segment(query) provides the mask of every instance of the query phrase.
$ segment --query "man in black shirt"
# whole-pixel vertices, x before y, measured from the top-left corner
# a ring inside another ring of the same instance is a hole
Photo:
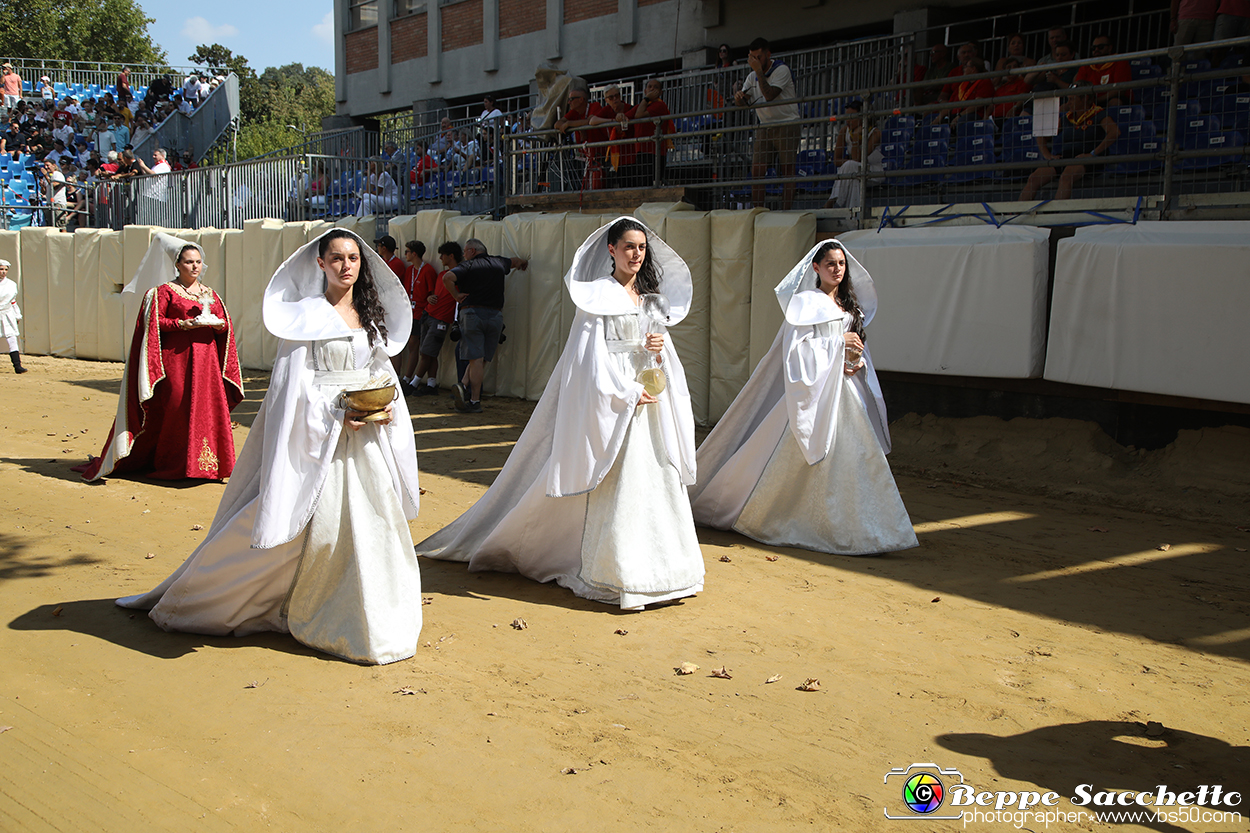
[[[474,413],[481,413],[480,395],[485,363],[493,358],[503,326],[504,278],[514,268],[528,270],[528,261],[524,259],[490,256],[483,242],[475,238],[467,241],[464,246],[464,261],[444,275],[444,283],[459,304],[460,350],[469,363],[465,375],[454,387],[455,406],[457,410]]]

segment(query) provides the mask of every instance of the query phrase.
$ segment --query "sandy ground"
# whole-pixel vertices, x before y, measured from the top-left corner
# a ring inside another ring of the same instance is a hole
[[[4,439],[0,457],[0,774],[0,830],[332,830],[564,831],[955,830],[959,821],[887,821],[882,810],[906,814],[894,768],[925,761],[956,770],[979,790],[1057,791],[1063,812],[1077,784],[1120,790],[1177,789],[1208,783],[1250,792],[1250,599],[1245,568],[1250,540],[1250,436],[1232,429],[1185,433],[1170,447],[1146,453],[1120,448],[1084,422],[898,419],[893,463],[921,548],[879,558],[842,558],[757,545],[735,534],[699,530],[708,572],[703,595],[659,610],[627,615],[513,575],[467,573],[461,565],[423,561],[425,625],[417,658],[382,668],[360,667],[316,654],[282,634],[235,639],[164,633],[142,615],[114,607],[114,597],[148,589],[174,569],[200,540],[224,488],[221,484],[171,485],[119,479],[87,486],[68,467],[98,450],[112,418],[121,365],[32,357],[25,377],[0,370]],[[496,474],[533,405],[492,399],[482,415],[454,415],[445,397],[410,399],[426,496],[412,535],[419,540],[467,509]],[[1239,820],[1162,820],[1123,829],[1246,831],[1249,797]],[[1089,818],[1023,821],[1024,830],[1096,830],[1106,826]],[[266,379],[253,374],[235,439],[241,447]],[[975,820],[970,828],[1008,831],[1010,822]],[[683,661],[701,666],[689,677],[673,673]]]

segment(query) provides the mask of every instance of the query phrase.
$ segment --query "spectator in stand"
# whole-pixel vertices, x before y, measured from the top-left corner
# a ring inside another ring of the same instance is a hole
[[[955,66],[949,61],[949,48],[943,43],[936,43],[930,49],[930,62],[921,80],[930,81],[935,81],[949,77]],[[937,102],[942,92],[944,87],[935,84],[927,87],[917,89],[913,97],[915,103],[919,105],[932,104]]]
[[[650,187],[662,183],[666,168],[668,140],[661,137],[673,133],[673,123],[668,117],[672,113],[661,98],[662,86],[658,79],[653,78],[646,81],[642,99],[628,114],[632,135],[635,140],[634,149],[635,160],[632,175],[626,174],[626,183],[638,187]],[[658,117],[660,121],[644,121]]]
[[[67,191],[70,211],[68,216],[66,230],[72,233],[75,229],[89,226],[88,205],[89,188],[88,183],[89,175],[87,169],[79,169],[71,175],[63,168],[63,172],[66,176],[68,184]]]
[[[22,98],[22,79],[15,71],[11,63],[5,61],[2,66],[3,71],[0,75],[0,89],[2,89],[5,114],[7,115],[12,113]]]
[[[1071,42],[1068,37],[1066,29],[1062,27],[1055,27],[1047,31],[1047,37],[1048,51],[1046,55],[1037,60],[1036,65],[1043,65],[1058,62],[1058,60],[1055,56],[1055,50],[1061,43],[1068,44],[1072,52],[1071,60],[1079,58],[1075,51],[1075,47],[1071,46]]]
[[[117,115],[112,118],[111,123],[111,131],[114,137],[114,146],[119,149],[123,149],[132,144],[130,131],[128,127],[124,124],[121,116]]]
[[[120,169],[120,154],[115,150],[109,150],[105,156],[105,160],[100,166],[99,175],[101,179],[109,179],[116,175]]]
[[[1174,45],[1183,45],[1208,42],[1213,39],[1216,18],[1219,0],[1170,0],[1170,31],[1175,34]],[[1201,58],[1206,53],[1191,53]]]
[[[183,150],[181,157],[181,169],[186,170],[191,170],[199,168],[194,160],[194,156],[192,150]],[[320,179],[324,183],[321,195],[324,201],[325,194],[325,190],[328,186],[328,181],[325,174],[324,163],[318,162],[318,169],[320,172]]]
[[[734,66],[731,47],[727,43],[723,43],[718,46],[717,56],[714,67],[718,69],[728,68]]]
[[[88,150],[88,141],[84,138],[78,138],[75,145],[74,156],[75,164],[80,168],[85,168],[92,152]]]
[[[1250,0],[1220,0],[1212,36],[1213,40],[1222,40],[1250,35]],[[1230,50],[1221,50],[1212,54],[1211,61],[1213,66],[1220,66]]]
[[[437,173],[439,166],[437,160],[427,151],[424,143],[419,141],[414,145],[416,162],[409,171],[409,182],[420,186],[425,184],[433,174]]]
[[[0,153],[6,152],[10,153],[20,145],[26,141],[27,137],[22,129],[19,121],[11,118],[6,132],[0,136]]]
[[[400,201],[397,184],[385,168],[385,164],[380,156],[370,159],[368,168],[369,174],[360,196],[360,202],[356,215],[361,217],[376,214],[392,213],[398,210]]]
[[[580,79],[570,86],[566,95],[566,109],[564,115],[554,123],[554,129],[571,136],[572,141],[580,144],[586,140],[586,135],[580,130],[590,124],[588,89]],[[560,190],[571,191],[592,187],[594,154],[588,153],[589,149],[577,148],[561,150],[560,160],[564,163],[560,168],[563,179]]]
[[[147,138],[153,134],[153,131],[149,124],[147,119],[142,116],[135,116],[135,128],[130,138],[130,144],[138,148]]]
[[[974,60],[979,68],[977,72],[988,72],[991,68],[990,63],[982,57],[980,46],[976,41],[968,41],[959,47],[956,54],[956,66],[950,71],[950,76],[957,78],[964,74],[963,69],[969,60]]]
[[[513,269],[527,270],[528,262],[522,259],[490,256],[484,243],[473,237],[464,246],[465,261],[444,275],[444,284],[460,306],[461,347],[468,364],[466,374],[455,387],[455,407],[459,412],[481,413],[480,397],[485,363],[493,358],[502,332],[505,276]]]
[[[67,118],[71,123],[77,120],[82,115],[82,110],[75,97],[68,95],[63,98],[62,109],[67,113]]]
[[[1023,74],[1008,74],[994,91],[994,96],[998,97],[1028,93],[1031,89]],[[994,106],[992,113],[993,119],[1000,120],[1018,115],[1027,101],[1022,100],[1011,102],[1000,102]],[[1017,56],[1009,56],[1000,62],[1001,69],[1008,72],[1023,66],[1022,59]]]
[[[993,82],[987,78],[961,80],[945,87],[941,100],[945,102],[957,103],[971,100],[992,98],[994,94]],[[991,104],[971,106],[957,106],[944,109],[939,114],[941,121],[951,121],[954,126],[962,121],[979,119],[988,111]],[[962,73],[964,77],[982,74],[986,71],[978,55],[969,55],[962,67]]]
[[[116,78],[115,87],[117,94],[116,98],[118,104],[122,107],[128,106],[133,99],[133,94],[129,80],[129,72],[128,67],[123,67]]]
[[[499,123],[503,115],[496,105],[496,98],[492,95],[488,94],[483,97],[483,109],[478,118],[478,123],[482,125]]]
[[[834,146],[834,159],[838,174],[857,175],[864,169],[864,142],[867,141],[867,167],[870,173],[883,172],[883,156],[880,148],[881,132],[876,126],[869,127],[865,138],[861,101],[855,100],[846,104],[845,113],[839,124]],[[862,184],[858,178],[836,180],[825,208],[835,208],[859,207],[862,200]],[[879,184],[881,179],[872,179],[872,184]]]
[[[437,394],[438,357],[453,320],[455,302],[433,266],[423,261],[426,248],[421,241],[409,241],[405,257],[409,264],[407,285],[411,290],[414,316],[417,320],[404,359],[404,366],[410,388],[408,392],[419,396]]]
[[[175,106],[177,111],[187,116],[191,116],[194,110],[193,105],[187,100],[183,94],[180,93],[175,95]]]
[[[74,127],[68,123],[66,117],[62,115],[55,116],[55,126],[52,132],[54,138],[58,139],[67,147],[73,144],[75,133]]]
[[[753,205],[761,208],[764,202],[765,180],[770,162],[775,160],[777,173],[782,177],[794,177],[796,168],[795,164],[801,128],[796,122],[800,118],[794,79],[788,67],[780,61],[772,58],[769,43],[765,38],[756,38],[749,46],[748,61],[751,71],[733,99],[738,106],[761,105],[755,111],[761,126],[755,131],[751,174],[753,181],[751,192]],[[795,181],[783,183],[782,209],[789,210],[794,201]]]
[[[72,156],[67,149],[63,140],[57,137],[53,142],[53,148],[45,155],[44,159],[53,163],[59,165],[62,157]]]
[[[38,91],[41,99],[46,102],[54,100],[55,95],[55,91],[50,78],[46,75],[41,77]]]
[[[181,94],[184,101],[193,109],[199,105],[202,96],[203,84],[199,73],[191,73],[184,81]]]
[[[998,72],[1006,72],[1006,64],[1009,59],[1016,58],[1019,66],[1032,66],[1036,64],[1035,60],[1025,54],[1025,39],[1022,33],[1013,33],[1008,36],[1006,54],[998,60],[994,70]]]
[[[133,165],[137,166],[138,172],[146,175],[150,175],[168,173],[172,171],[172,167],[167,160],[166,150],[158,148],[152,152],[154,161],[153,166],[149,166],[137,157],[133,157]]]
[[[112,116],[120,115],[114,98],[111,93],[105,92],[101,99],[97,105],[98,118],[99,122],[105,124],[110,123]]]
[[[1100,107],[1088,87],[1080,86],[1068,94],[1066,111],[1060,121],[1061,155],[1051,153],[1050,138],[1042,136],[1036,137],[1041,156],[1046,160],[1089,158],[1105,153],[1119,137],[1119,128],[1104,108]],[[1039,167],[1032,172],[1018,199],[1022,201],[1032,201],[1041,189],[1058,175],[1060,180],[1053,199],[1061,200],[1070,198],[1076,183],[1085,175],[1085,165],[1066,165],[1059,174],[1054,167]]]
[[[68,217],[66,212],[67,204],[66,178],[53,160],[45,159],[43,166],[43,174],[45,181],[45,191],[43,195],[52,207],[52,224],[59,229],[65,229],[68,221]]]
[[[1109,59],[1115,52],[1114,45],[1108,35],[1099,34],[1095,36],[1091,44],[1091,53],[1093,62],[1080,68],[1075,75],[1074,83],[1095,86],[1126,83],[1132,80],[1131,68],[1128,62],[1123,60],[1117,61]],[[1096,94],[1097,103],[1102,106],[1118,106],[1132,103],[1132,90],[1102,91]]]
[[[1080,67],[1070,67],[1065,69],[1055,70],[1044,68],[1050,63],[1063,63],[1076,60],[1075,50],[1067,41],[1056,44],[1053,48],[1050,56],[1052,60],[1047,62],[1039,61],[1037,65],[1038,70],[1025,76],[1026,80],[1032,87],[1035,92],[1068,89],[1072,84]]]
[[[586,90],[578,86],[570,88],[567,99],[569,108],[564,117],[556,122],[555,128],[563,132],[573,131],[572,135],[573,141],[578,143],[604,141],[608,139],[608,131],[596,127],[616,120],[616,113],[610,106],[610,102],[589,102]],[[605,161],[604,148],[586,148],[580,152],[586,164],[586,176],[582,184],[592,188],[603,188]],[[619,88],[614,88],[619,101]],[[622,122],[626,121],[627,116],[622,116]]]
[[[429,150],[444,171],[449,169],[449,159],[453,154],[456,142],[451,120],[446,116],[441,119],[439,133],[431,144]]]
[[[603,102],[592,106],[589,124],[594,128],[587,132],[588,141],[601,142],[621,140],[629,136],[628,106],[618,85],[612,84],[605,89]],[[622,187],[624,170],[633,163],[632,144],[617,144],[598,149],[597,158],[603,170],[604,183],[607,188]]]

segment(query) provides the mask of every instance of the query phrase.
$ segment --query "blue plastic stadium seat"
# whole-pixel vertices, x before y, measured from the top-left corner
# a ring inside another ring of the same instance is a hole
[[[913,141],[914,131],[910,128],[893,128],[883,132],[883,141],[886,143],[905,143],[909,144]]]
[[[888,117],[884,126],[884,130],[904,129],[914,132],[916,121],[915,116],[898,114]]]
[[[1221,100],[1219,111],[1222,122],[1226,128],[1244,132],[1250,129],[1250,93],[1236,93],[1227,95]]]
[[[917,172],[902,178],[900,184],[913,185],[940,181],[943,177],[942,169],[946,167],[947,158],[949,151],[949,141],[934,139],[932,140],[917,140],[913,149],[913,155],[906,165],[906,170]]]
[[[1245,65],[1245,56],[1234,50],[1230,50],[1222,62],[1220,68],[1223,69],[1233,69]]]
[[[884,171],[904,169],[911,142],[897,142],[899,143],[885,143],[880,146],[882,153]]]
[[[1029,134],[1029,141],[1032,141],[1032,129],[1033,119],[1031,115],[1024,115],[1007,119],[1003,128],[1004,139],[1013,134]]]
[[[996,131],[996,125],[992,119],[982,119],[970,121],[962,122],[957,126],[957,131],[960,137],[971,136],[993,136]]]
[[[1200,135],[1212,133],[1217,133],[1221,130],[1220,117],[1213,115],[1202,115],[1185,119],[1180,123],[1182,136],[1191,134]]]
[[[996,159],[992,135],[972,135],[959,137],[948,161],[950,166],[988,165],[996,163]],[[996,171],[992,170],[953,173],[949,175],[952,182],[959,183],[994,177]]]
[[[1213,131],[1204,133],[1196,132],[1185,135],[1183,145],[1185,150],[1229,149],[1238,148],[1243,144],[1242,134],[1238,131],[1226,132]],[[1242,157],[1238,152],[1222,155],[1183,159],[1180,166],[1183,170],[1209,169],[1238,162]]]
[[[1183,124],[1186,119],[1196,117],[1201,114],[1201,107],[1199,102],[1195,100],[1185,100],[1177,103],[1177,124]],[[1169,115],[1168,109],[1169,105],[1166,100],[1154,105],[1152,119],[1159,134],[1166,134]]]
[[[1125,124],[1144,121],[1146,117],[1144,107],[1140,105],[1124,105],[1109,108],[1109,113],[1113,119],[1121,126]]]
[[[922,126],[916,130],[915,139],[916,143],[931,141],[949,141],[951,135],[950,124],[932,124]]]
[[[807,178],[799,183],[799,189],[808,192],[824,192],[832,189],[831,183],[827,180],[818,179],[829,172],[826,160],[826,152],[822,149],[799,151],[796,157],[796,176]]]

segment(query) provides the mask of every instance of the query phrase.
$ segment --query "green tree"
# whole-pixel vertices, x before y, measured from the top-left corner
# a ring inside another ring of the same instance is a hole
[[[147,17],[135,0],[78,0],[68,3],[51,0],[19,0],[0,4],[0,54],[13,57],[125,64],[163,64],[167,56],[153,41],[147,30],[154,19]]]

